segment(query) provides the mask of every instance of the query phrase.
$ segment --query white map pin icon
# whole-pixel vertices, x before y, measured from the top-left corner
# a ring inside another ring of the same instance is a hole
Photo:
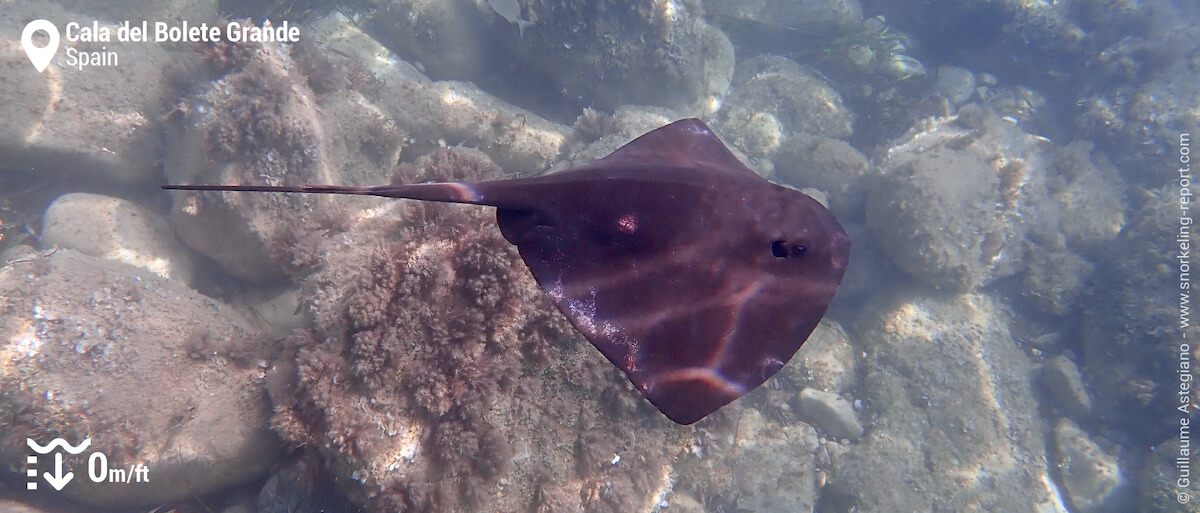
[[[53,58],[58,48],[60,41],[60,35],[56,25],[44,19],[37,19],[27,24],[22,33],[21,42],[27,55],[39,73],[43,72]],[[34,45],[32,38],[36,31],[45,31],[49,37],[49,45],[40,48]]]

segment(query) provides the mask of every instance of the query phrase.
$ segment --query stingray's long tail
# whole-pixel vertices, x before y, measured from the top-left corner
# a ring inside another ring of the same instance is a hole
[[[398,185],[362,186],[311,185],[297,186],[223,185],[163,185],[161,189],[195,191],[256,192],[327,194],[363,195],[445,202],[478,204],[483,201],[482,195],[477,192],[474,184],[458,182],[447,182],[443,183],[433,183]]]

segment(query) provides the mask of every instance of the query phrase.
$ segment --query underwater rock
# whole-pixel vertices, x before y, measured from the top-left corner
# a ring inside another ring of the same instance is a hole
[[[825,33],[857,26],[862,20],[862,8],[858,0],[805,0],[801,1],[789,0],[708,0],[704,2],[707,16],[722,23],[734,23],[751,27],[758,25],[783,28],[802,34]]]
[[[92,256],[100,257],[141,268],[166,278],[192,284],[196,270],[195,258],[177,242],[168,222],[156,213],[123,199],[87,193],[72,193],[61,196],[50,205],[44,214],[40,242],[44,248],[59,247],[73,249]]]
[[[781,377],[810,388],[838,393],[845,391],[856,379],[856,364],[855,353],[850,336],[838,322],[828,318],[823,318],[803,346],[803,351],[798,351],[791,362],[780,370]]]
[[[783,140],[776,154],[772,157],[775,173],[773,178],[781,183],[795,187],[812,187],[826,192],[829,200],[828,207],[841,220],[862,220],[866,199],[866,189],[869,167],[868,159],[862,153],[842,140],[818,135],[799,133]]]
[[[121,16],[137,14],[137,20],[171,20],[176,23],[185,20],[190,24],[210,21],[220,18],[219,3],[205,0],[167,0],[152,2],[146,2],[142,0],[115,0],[101,4],[83,1],[57,2],[79,12],[97,17],[111,16],[118,12]],[[47,18],[57,22],[58,18]]]
[[[137,462],[148,466],[150,483],[94,483],[78,474],[87,467],[86,455],[66,459],[78,475],[62,492],[74,501],[109,507],[156,505],[211,492],[263,477],[279,455],[278,443],[268,426],[270,412],[262,386],[261,361],[265,361],[266,351],[236,312],[181,285],[139,268],[61,248],[49,256],[0,268],[0,341],[0,415],[7,427],[0,434],[0,457],[9,462],[25,461],[27,436],[44,444],[59,436],[76,445],[89,436],[92,450],[105,452],[109,468],[129,468]]]
[[[1057,315],[1064,315],[1077,308],[1093,266],[1085,257],[1103,248],[1106,253],[1125,223],[1124,184],[1101,156],[1094,155],[1085,141],[1058,148],[1044,138],[1022,132],[1017,124],[989,109],[968,104],[952,116],[924,120],[875,158],[877,175],[868,183],[867,222],[892,261],[922,282],[938,287],[964,292],[1028,270],[1023,293],[1034,299],[1035,307]]]
[[[94,20],[88,15],[67,11],[56,2],[24,2],[6,6],[0,16],[0,31],[11,35],[12,43],[0,51],[0,76],[5,77],[0,88],[0,117],[6,121],[0,125],[0,161],[6,169],[30,169],[76,182],[96,178],[126,184],[151,182],[159,177],[161,152],[157,116],[171,92],[161,79],[162,70],[174,57],[165,45],[147,44],[120,45],[115,66],[75,69],[64,50],[60,50],[58,59],[42,73],[37,72],[16,40],[27,22],[36,19],[48,19],[59,23],[60,32],[68,19],[89,27]],[[70,43],[63,38],[61,48],[71,47],[80,52],[113,52],[104,48],[105,43]],[[95,20],[110,26],[113,20]]]
[[[893,54],[888,56],[886,60],[877,61],[874,69],[876,73],[880,73],[896,81],[903,81],[915,77],[921,77],[927,75],[927,73],[921,62],[910,56],[902,54]]]
[[[261,321],[260,328],[281,338],[290,335],[294,329],[310,329],[313,321],[297,307],[302,304],[300,286],[289,283],[277,286],[252,287],[226,299],[232,306],[243,308],[252,314],[255,319]]]
[[[538,30],[527,31],[526,38],[532,48],[521,62],[533,70],[533,76],[547,77],[562,88],[564,98],[576,103],[582,97],[592,107],[610,110],[626,104],[656,105],[680,110],[690,115],[709,116],[717,110],[729,88],[735,62],[733,45],[721,31],[707,24],[697,5],[679,2],[590,0],[583,2],[560,2],[552,0],[536,0],[529,8],[530,15],[536,17]]]
[[[1093,79],[1079,96],[1074,114],[1079,136],[1095,140],[1109,155],[1127,181],[1148,188],[1162,187],[1160,173],[1146,173],[1148,169],[1174,169],[1178,167],[1177,151],[1180,133],[1194,133],[1200,124],[1200,112],[1194,106],[1200,104],[1200,49],[1195,42],[1200,39],[1200,31],[1197,27],[1194,5],[1152,0],[1095,0],[1085,3],[1082,15],[1103,21],[1090,27],[1094,31],[1088,35],[1099,43],[1087,62]],[[1117,21],[1126,17],[1135,19],[1127,24]],[[1134,31],[1129,27],[1140,27],[1141,31]]]
[[[510,26],[489,25],[486,20],[499,17],[487,2],[446,2],[434,0],[374,0],[375,13],[369,20],[371,29],[382,34],[385,41],[406,60],[420,64],[420,69],[436,78],[472,81],[482,77],[498,63],[512,61],[505,55],[513,51],[507,39],[517,39],[518,28]]]
[[[980,104],[985,105],[1002,117],[1007,116],[1010,122],[1015,119],[1017,124],[1021,124],[1024,130],[1032,133],[1042,129],[1054,131],[1054,125],[1046,119],[1046,114],[1053,109],[1045,109],[1047,102],[1045,95],[1028,87],[1021,85],[1008,85],[1000,86],[982,86],[976,89],[976,96]]]
[[[228,74],[206,85],[200,93],[182,98],[168,117],[166,164],[164,170],[168,183],[291,184],[332,183],[335,171],[315,97],[301,82],[303,78],[282,44],[223,43],[249,56],[247,62],[228,70]],[[180,239],[193,249],[219,263],[229,273],[248,282],[261,284],[281,280],[286,274],[283,263],[272,254],[273,248],[303,229],[312,230],[313,212],[326,206],[326,199],[293,195],[271,195],[172,193],[172,222]]]
[[[583,166],[607,156],[625,144],[641,135],[675,121],[683,117],[679,113],[666,108],[642,106],[623,106],[615,111],[612,115],[613,130],[570,154],[567,162],[555,167],[567,168]],[[736,154],[738,150],[731,148]]]
[[[1129,148],[1129,153],[1115,152],[1115,158],[1125,165],[1126,178],[1133,182],[1142,180],[1141,172],[1147,167],[1156,165],[1169,170],[1176,162],[1172,159],[1164,159],[1163,154],[1173,154],[1179,140],[1179,134],[1193,131],[1195,126],[1200,126],[1200,114],[1191,107],[1200,102],[1200,84],[1197,80],[1200,71],[1191,71],[1185,63],[1177,76],[1167,69],[1159,73],[1162,78],[1138,84],[1136,92],[1121,90],[1105,100],[1120,102],[1115,107],[1117,118],[1105,123],[1107,117],[1087,111],[1080,121],[1100,135],[1116,128],[1114,145],[1123,149]]]
[[[934,42],[922,49],[924,54],[937,59],[971,63],[975,69],[987,69],[1001,76],[1033,76],[1030,70],[1055,70],[1053,74],[1038,78],[1065,84],[1085,70],[1085,63],[1095,55],[1090,31],[1082,28],[1073,11],[1076,7],[1054,2],[1033,2],[1022,0],[938,0],[913,4],[873,0],[863,0],[864,11],[884,15],[891,26],[902,27],[918,40]]]
[[[1103,154],[1093,151],[1094,145],[1087,141],[1079,140],[1060,148],[1053,155],[1051,177],[1047,184],[1049,196],[1058,206],[1058,226],[1068,246],[1086,254],[1108,254],[1112,245],[1124,226],[1127,209],[1126,186],[1116,170]]]
[[[309,88],[311,73],[350,73],[348,65],[332,63],[309,45],[292,45],[224,42],[205,47],[203,57],[209,61],[225,54],[241,56],[224,69],[225,75],[180,99],[167,117],[167,152],[164,170],[170,184],[234,184],[387,183],[407,136],[386,113],[350,86],[370,88],[369,78],[354,79],[348,86],[318,95]],[[171,220],[181,241],[220,264],[229,273],[251,283],[264,284],[303,274],[317,263],[316,242],[322,232],[342,230],[350,212],[379,202],[357,198],[336,198],[273,194],[172,193]]]
[[[311,463],[298,460],[287,463],[268,479],[260,491],[255,502],[254,513],[338,513],[354,511],[330,488],[329,483],[319,479],[319,475],[312,467]]]
[[[1022,282],[1021,294],[1030,299],[1035,309],[1055,315],[1062,316],[1071,313],[1081,300],[1088,289],[1088,281],[1095,267],[1092,263],[1077,255],[1068,251],[1058,251],[1039,246],[1039,251],[1029,251],[1027,263],[1028,269]]]
[[[542,77],[561,87],[563,100],[581,107],[588,106],[609,110],[628,104],[654,105],[681,110],[689,115],[710,116],[720,108],[722,100],[729,89],[735,63],[734,47],[723,32],[707,23],[698,5],[680,2],[591,0],[580,2],[560,2],[552,0],[535,0],[529,10],[541,29],[526,33],[531,50],[521,51],[521,65],[532,70],[532,76]]]
[[[1048,353],[1052,354],[1061,353],[1067,344],[1075,341],[1068,334],[1062,331],[1051,331],[1036,336],[1032,336],[1022,340],[1022,344],[1033,354],[1042,353]]]
[[[1094,441],[1071,420],[1062,417],[1054,427],[1054,439],[1057,452],[1057,464],[1066,493],[1072,504],[1081,513],[1114,513],[1126,511],[1133,497],[1133,486],[1122,474],[1117,457],[1109,453]]]
[[[1043,438],[1044,424],[1038,414],[1031,377],[1034,368],[1011,337],[1012,318],[1007,307],[988,296],[972,294],[959,296],[932,295],[909,289],[875,296],[866,306],[856,327],[868,356],[858,393],[872,428],[844,454],[834,460],[834,468],[823,495],[842,511],[854,508],[861,512],[910,511],[962,511],[977,508],[990,511],[1034,511],[1053,500]]]
[[[1072,360],[1060,355],[1050,359],[1042,364],[1042,377],[1044,386],[1061,409],[1078,421],[1085,421],[1090,418],[1092,411],[1092,404],[1078,367]]]
[[[1138,499],[1132,510],[1145,513],[1200,513],[1200,506],[1196,506],[1195,497],[1189,493],[1186,503],[1181,503],[1179,494],[1181,490],[1177,483],[1180,476],[1180,469],[1176,467],[1182,457],[1189,466],[1189,470],[1200,468],[1200,460],[1192,449],[1194,445],[1190,439],[1185,447],[1179,438],[1175,437],[1163,441],[1151,447],[1147,451],[1137,479]],[[1189,456],[1180,456],[1180,448],[1188,450]],[[1189,485],[1196,481],[1189,479]]]
[[[1093,151],[1093,145],[1086,141],[1077,141],[1045,153],[1050,166],[1046,171],[1046,191],[1048,201],[1037,211],[1041,218],[1029,235],[1031,243],[1027,252],[1027,271],[1024,277],[1021,293],[1030,299],[1036,309],[1058,316],[1068,315],[1079,308],[1084,296],[1089,290],[1095,266],[1090,258],[1103,258],[1110,254],[1115,240],[1124,226],[1127,208],[1126,185],[1103,155]]]
[[[315,338],[299,338],[295,389],[272,395],[277,402],[274,424],[287,443],[320,451],[346,494],[372,511],[472,510],[477,511],[631,511],[649,508],[683,442],[676,426],[651,406],[605,358],[575,332],[539,289],[515,250],[495,228],[493,210],[471,206],[396,201],[373,210],[347,232],[327,239],[328,260],[323,270],[303,280],[303,298],[315,314]],[[477,151],[453,148],[438,151],[405,168],[405,181],[468,181],[498,177],[501,171]]]
[[[509,173],[524,174],[542,171],[559,158],[567,141],[568,128],[506,102],[469,82],[447,81],[432,81],[414,67],[396,57],[392,52],[354,25],[336,15],[314,21],[311,30],[314,39],[331,53],[348,56],[350,67],[371,75],[381,86],[363,92],[364,96],[385,112],[400,130],[410,135],[411,155],[421,155],[446,146],[469,146],[482,151]],[[484,2],[478,2],[490,11]]]
[[[622,122],[614,115],[590,108],[584,108],[582,112],[576,119],[572,127],[573,136],[578,142],[589,143],[622,130]]]
[[[955,66],[944,65],[938,67],[936,80],[934,84],[934,90],[955,104],[961,105],[969,101],[976,91],[976,80],[974,75],[970,70]]]
[[[831,305],[832,309],[836,310],[840,304],[855,304],[856,300],[864,299],[876,293],[882,285],[889,285],[898,281],[909,281],[908,274],[894,264],[864,221],[855,222],[846,220],[839,216],[839,220],[854,243],[853,256],[854,264],[848,267],[837,295]],[[864,215],[860,211],[859,218]]]
[[[1027,224],[1023,219],[1039,216],[1039,204],[1045,200],[1044,164],[1038,141],[986,110],[962,108],[958,116],[923,121],[878,157],[878,175],[868,187],[867,223],[895,263],[923,282],[962,292],[1023,270]]]
[[[757,411],[748,410],[739,419],[736,438],[730,450],[735,453],[726,457],[734,462],[733,473],[737,478],[732,492],[737,496],[736,508],[754,511],[812,511],[817,497],[815,469],[812,454],[818,450],[818,437],[812,427],[801,423],[778,426],[766,421]]]
[[[820,442],[814,427],[802,422],[772,420],[769,415],[754,409],[739,409],[731,426],[710,425],[693,433],[687,451],[675,465],[680,474],[671,476],[675,484],[666,500],[668,511],[682,510],[691,511],[692,502],[699,501],[703,507],[698,511],[787,511],[812,512],[818,497],[816,453],[820,452]],[[747,398],[760,393],[761,389],[753,392]]]
[[[785,139],[799,133],[842,139],[851,135],[853,117],[840,95],[824,77],[815,71],[780,56],[758,56],[739,63],[733,78],[733,84],[717,117],[714,126],[727,135],[730,144],[744,150],[751,158],[770,158],[778,150]]]
[[[799,405],[802,418],[818,426],[830,436],[836,439],[843,439],[856,440],[862,436],[864,429],[857,419],[853,408],[850,403],[836,393],[807,388],[799,394]]]
[[[1082,346],[1080,367],[1088,383],[1097,415],[1115,429],[1121,429],[1145,443],[1155,443],[1178,429],[1178,368],[1182,352],[1194,355],[1195,344],[1181,348],[1180,343],[1195,340],[1194,327],[1180,330],[1178,296],[1173,300],[1164,295],[1171,291],[1178,292],[1180,279],[1180,244],[1188,244],[1190,249],[1200,246],[1200,239],[1193,225],[1181,226],[1179,203],[1182,189],[1175,185],[1143,192],[1126,225],[1110,246],[1120,250],[1107,252],[1098,259],[1092,286],[1102,292],[1089,296],[1081,309],[1084,321],[1080,322]],[[1195,387],[1190,390],[1192,403],[1200,400]]]
[[[715,111],[728,87],[734,63],[733,47],[723,33],[708,25],[692,5],[678,2],[588,0],[576,2],[537,0],[519,2],[522,17],[533,22],[521,31],[484,1],[451,5],[429,0],[378,0],[371,25],[388,37],[404,58],[421,63],[434,79],[470,81],[516,103],[539,106],[545,115],[589,107],[610,111],[624,104],[662,105],[705,116]],[[547,97],[529,84],[552,84],[558,95]]]
[[[708,511],[703,505],[689,494],[678,492],[673,492],[666,502],[667,506],[672,513],[707,513]]]

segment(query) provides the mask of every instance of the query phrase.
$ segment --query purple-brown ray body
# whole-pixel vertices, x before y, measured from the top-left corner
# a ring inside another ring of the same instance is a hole
[[[842,227],[824,206],[798,191],[770,183],[744,166],[702,121],[685,119],[649,132],[602,159],[577,169],[536,177],[468,183],[437,183],[377,186],[280,186],[168,185],[163,188],[184,190],[353,194],[494,206],[502,235],[516,247],[538,283],[571,324],[620,369],[653,405],[675,422],[690,425],[760,385],[778,371],[802,345],[822,318],[840,283],[849,257],[850,240]]]

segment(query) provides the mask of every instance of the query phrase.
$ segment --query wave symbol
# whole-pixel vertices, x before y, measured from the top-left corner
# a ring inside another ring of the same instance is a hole
[[[44,446],[39,445],[35,440],[27,437],[27,444],[32,450],[39,454],[48,454],[57,447],[61,447],[68,453],[74,455],[80,454],[90,446],[91,441],[89,436],[77,446],[73,446],[68,443],[62,438],[56,438],[48,444]]]

